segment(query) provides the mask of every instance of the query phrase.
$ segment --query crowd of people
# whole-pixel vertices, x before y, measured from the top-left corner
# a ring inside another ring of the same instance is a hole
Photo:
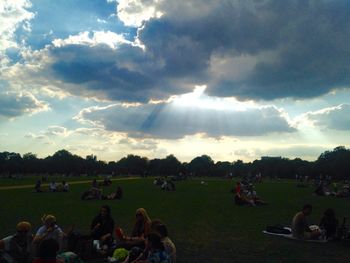
[[[319,196],[333,196],[342,198],[345,197],[350,197],[350,184],[346,183],[342,184],[344,185],[338,185],[340,184],[336,182],[324,181],[319,181],[314,193]]]
[[[169,191],[175,191],[176,189],[176,187],[173,181],[174,180],[167,180],[166,178],[162,178],[158,177],[154,179],[153,184],[161,187],[162,190]]]
[[[0,262],[29,263],[76,262],[82,262],[81,259],[86,260],[97,258],[110,262],[129,263],[176,263],[176,247],[168,235],[168,231],[167,227],[161,220],[157,219],[151,220],[147,212],[143,207],[136,210],[135,221],[132,232],[128,235],[119,227],[115,223],[109,206],[105,205],[100,208],[99,213],[93,219],[90,226],[90,232],[85,234],[81,233],[77,233],[72,229],[65,234],[58,224],[55,216],[51,215],[44,215],[42,218],[42,226],[38,229],[34,235],[31,233],[32,227],[30,223],[25,221],[18,223],[14,234],[0,240]]]
[[[248,205],[250,206],[265,205],[268,203],[258,196],[254,186],[253,184],[246,182],[242,181],[236,183],[236,186],[234,190],[232,190],[234,193],[234,201],[236,205]]]
[[[62,183],[57,183],[54,181],[53,181],[49,183],[48,187],[48,191],[51,192],[68,192],[69,190],[69,185],[66,181],[62,181]],[[35,185],[34,187],[34,191],[37,193],[45,192],[45,191],[42,187],[42,180],[37,180]]]
[[[103,194],[103,189],[99,186],[110,186],[112,182],[111,181],[110,179],[105,178],[103,182],[102,183],[98,183],[96,179],[93,180],[89,189],[83,192],[81,196],[81,200],[115,200],[122,199],[123,197],[123,191],[121,186],[117,186],[114,191],[110,194],[106,195]]]

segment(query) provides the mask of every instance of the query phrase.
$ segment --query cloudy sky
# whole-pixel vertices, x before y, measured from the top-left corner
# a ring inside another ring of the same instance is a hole
[[[128,154],[136,154],[153,158],[162,158],[172,153],[182,161],[188,161],[199,155],[208,154],[216,161],[253,160],[265,156],[299,157],[310,160],[316,159],[320,153],[340,145],[350,147],[350,1],[346,0],[165,0],[0,0],[0,151],[32,152],[44,157],[64,148],[83,157],[93,153],[103,160],[117,160]]]

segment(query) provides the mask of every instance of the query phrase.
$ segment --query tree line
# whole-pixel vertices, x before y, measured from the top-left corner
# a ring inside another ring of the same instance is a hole
[[[59,150],[51,156],[44,158],[38,158],[34,153],[27,153],[22,156],[18,153],[8,152],[0,152],[0,175],[5,176],[37,174],[61,174],[74,176],[84,174],[88,175],[107,174],[115,175],[166,176],[176,176],[181,175],[185,176],[222,177],[235,176],[239,177],[252,176],[259,173],[264,177],[279,178],[295,178],[296,174],[304,177],[315,178],[322,174],[324,176],[328,175],[335,179],[350,179],[350,150],[343,146],[339,146],[330,151],[325,151],[313,162],[300,159],[300,158],[291,159],[280,157],[261,157],[261,159],[250,162],[244,162],[240,159],[233,162],[225,161],[214,162],[210,156],[206,155],[199,156],[188,162],[181,162],[173,155],[169,155],[162,159],[150,159],[136,155],[128,155],[118,161],[105,162],[97,159],[97,155],[89,155],[83,158],[66,150]]]

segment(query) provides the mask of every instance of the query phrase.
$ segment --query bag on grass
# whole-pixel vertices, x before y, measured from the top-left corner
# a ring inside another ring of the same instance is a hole
[[[278,234],[283,234],[287,235],[292,233],[291,232],[289,229],[287,229],[280,225],[276,225],[272,226],[267,226],[266,229],[267,232]]]
[[[66,252],[59,254],[57,257],[57,259],[63,260],[66,263],[84,263],[79,257],[79,256],[72,252]]]

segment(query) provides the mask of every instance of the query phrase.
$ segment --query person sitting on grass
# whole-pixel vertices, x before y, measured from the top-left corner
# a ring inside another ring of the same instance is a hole
[[[49,191],[52,192],[56,192],[57,190],[57,185],[55,181],[52,181],[49,185]]]
[[[122,189],[119,185],[116,189],[117,190],[109,195],[105,196],[103,194],[102,199],[108,200],[112,200],[121,199],[122,197]]]
[[[165,251],[166,251],[169,256],[169,263],[176,263],[176,246],[168,236],[168,232],[167,228],[165,224],[156,224],[155,227],[155,231],[161,236],[161,240],[164,246]]]
[[[42,192],[41,185],[41,181],[39,180],[38,179],[35,185],[35,192],[39,193]]]
[[[324,213],[323,217],[321,219],[319,227],[323,230],[325,231],[326,237],[328,239],[332,239],[336,237],[338,226],[338,221],[335,216],[335,213],[333,209],[327,209]]]
[[[58,251],[59,251],[59,244],[56,240],[52,239],[46,239],[40,244],[39,251],[39,257],[34,260],[33,259],[33,263],[64,263],[64,261],[59,259],[56,259]]]
[[[296,213],[294,217],[293,218],[291,226],[292,232],[293,237],[299,239],[303,239],[307,240],[318,239],[321,234],[322,233],[318,230],[311,230],[307,221],[307,217],[311,214],[312,210],[312,206],[310,204],[306,204],[300,212]]]
[[[96,179],[93,179],[91,186],[93,188],[99,188],[99,187],[98,183]]]
[[[5,238],[0,240],[0,262],[8,262],[27,263],[31,262],[32,256],[31,257],[32,247],[32,236],[30,232],[31,230],[31,223],[24,221],[18,223],[16,227],[16,233]]]
[[[151,224],[152,222],[145,209],[143,208],[138,208],[136,211],[136,219],[132,232],[131,236],[127,236],[123,234],[121,238],[120,238],[121,243],[117,246],[122,247],[123,247],[127,249],[131,249],[133,247],[137,247],[144,248],[145,246],[145,236],[150,233],[151,228]]]
[[[146,248],[144,252],[140,254],[140,256],[135,260],[130,262],[135,263],[170,263],[169,255],[167,253],[164,248],[164,246],[162,242],[161,241],[161,237],[158,233],[152,232],[147,235],[145,240],[146,246]],[[128,258],[123,262],[129,262]]]
[[[63,181],[61,186],[62,188],[61,187],[62,192],[68,192],[69,190],[69,184],[65,181]]]
[[[237,182],[236,184],[234,200],[236,205],[246,205],[255,206],[255,204],[253,200],[248,198],[243,192],[242,188],[241,188],[242,186],[240,182]]]
[[[81,195],[81,200],[98,200],[102,199],[102,190],[99,188],[91,188],[87,190]]]
[[[38,246],[39,245],[45,240],[49,239],[53,239],[59,244],[59,248],[62,249],[63,238],[66,236],[64,232],[62,230],[57,224],[56,217],[52,215],[44,215],[42,218],[43,225],[38,229],[35,235],[33,240],[33,244]]]
[[[238,205],[244,205],[255,206],[254,200],[249,198],[244,195],[240,194],[236,194],[234,198],[235,204]]]
[[[253,187],[248,191],[247,198],[252,201],[253,201],[255,205],[267,205],[267,202],[266,202],[259,197]]]
[[[109,246],[108,247],[112,245],[113,240],[112,236],[115,224],[113,219],[111,216],[111,210],[109,206],[105,205],[103,206],[102,206],[99,213],[93,220],[90,227],[91,233],[91,237],[95,240],[99,240],[101,246],[105,245]]]

